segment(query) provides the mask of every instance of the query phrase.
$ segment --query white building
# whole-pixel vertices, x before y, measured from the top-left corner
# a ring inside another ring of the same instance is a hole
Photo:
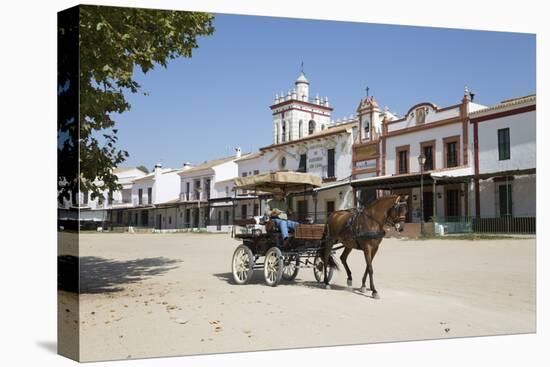
[[[281,170],[288,170],[306,172],[323,177],[323,186],[316,190],[294,195],[290,200],[289,205],[297,218],[316,217],[318,221],[324,220],[329,213],[337,210],[351,207],[353,201],[350,185],[352,148],[354,136],[357,132],[357,119],[352,117],[336,121],[331,120],[332,109],[329,105],[328,98],[309,98],[309,83],[303,72],[295,82],[295,88],[284,96],[276,95],[274,104],[270,108],[272,112],[273,143],[260,149],[260,151],[238,160],[238,173],[240,177]],[[236,218],[262,214],[263,202],[256,200],[251,192],[239,192],[236,213]]]
[[[208,161],[195,167],[183,170],[178,173],[180,179],[179,200],[177,205],[179,222],[175,228],[205,228],[209,231],[228,231],[233,220],[232,210],[233,180],[237,175],[238,170],[236,160],[243,157],[240,148],[236,148],[236,155]]]
[[[509,217],[515,218],[536,217],[536,95],[530,95],[525,97],[510,99],[470,114],[470,120],[472,125],[474,145],[474,173],[476,177],[475,188],[475,216],[482,218]]]
[[[163,211],[155,210],[159,204],[177,200],[179,196],[179,178],[178,173],[181,169],[162,168],[161,164],[156,164],[153,172],[133,180],[131,195],[132,206],[127,211],[121,211],[113,210],[113,223],[119,225],[137,227],[161,229],[171,225],[175,219],[175,215]]]
[[[111,213],[111,209],[117,209],[128,208],[132,206],[131,193],[134,180],[142,177],[147,174],[140,169],[135,167],[130,167],[126,168],[115,168],[111,171],[117,178],[117,183],[121,186],[120,190],[111,192],[104,190],[101,196],[92,199],[91,194],[86,192],[80,192],[69,200],[65,200],[59,209],[65,210],[65,214],[59,217],[61,220],[71,218],[76,220],[77,216],[70,214],[71,209],[78,209],[79,216],[82,226],[83,222],[87,227],[94,228],[112,220]],[[101,181],[96,181],[96,185],[102,186]]]

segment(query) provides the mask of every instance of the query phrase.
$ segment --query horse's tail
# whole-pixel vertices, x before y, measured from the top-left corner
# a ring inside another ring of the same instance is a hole
[[[334,268],[338,271],[340,271],[340,268],[337,263],[334,259],[332,255],[329,256],[328,264],[329,266]]]

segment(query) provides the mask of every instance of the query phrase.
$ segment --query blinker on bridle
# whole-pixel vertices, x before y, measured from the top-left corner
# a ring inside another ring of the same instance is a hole
[[[398,214],[398,222],[404,222],[406,219],[405,215],[401,215],[401,208],[407,205],[407,201],[401,201],[394,203],[395,204],[391,207],[396,210]],[[390,216],[387,216],[386,220],[386,224],[390,225],[391,226],[395,226],[396,224],[391,218]]]

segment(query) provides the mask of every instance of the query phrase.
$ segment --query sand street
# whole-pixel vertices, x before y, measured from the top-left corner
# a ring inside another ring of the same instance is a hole
[[[230,271],[231,256],[238,242],[223,234],[91,234],[80,236],[81,297],[79,310],[62,310],[65,324],[74,323],[74,312],[80,313],[82,360],[134,358],[156,356],[241,351],[468,336],[535,332],[535,239],[471,240],[416,240],[385,239],[374,262],[375,280],[382,299],[376,300],[358,292],[364,267],[363,254],[353,251],[348,260],[354,276],[353,288],[347,288],[345,272],[336,272],[329,291],[316,284],[312,269],[302,269],[294,283],[284,282],[276,288],[267,287],[259,271],[250,284],[243,286],[233,284]],[[60,302],[75,296],[60,290]],[[59,251],[70,254],[70,246]]]

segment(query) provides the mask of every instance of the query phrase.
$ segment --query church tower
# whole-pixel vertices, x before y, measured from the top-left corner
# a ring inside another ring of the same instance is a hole
[[[321,98],[317,95],[313,100],[309,96],[309,82],[302,70],[296,81],[293,90],[289,89],[286,94],[283,92],[276,94],[274,102],[270,107],[273,115],[273,144],[279,144],[307,137],[307,136],[323,130],[330,124],[332,108],[329,106],[328,97]]]
[[[377,102],[373,96],[361,100],[357,110],[357,114],[359,119],[359,123],[361,142],[378,140],[378,139],[382,133],[382,125],[380,115],[380,109]]]

